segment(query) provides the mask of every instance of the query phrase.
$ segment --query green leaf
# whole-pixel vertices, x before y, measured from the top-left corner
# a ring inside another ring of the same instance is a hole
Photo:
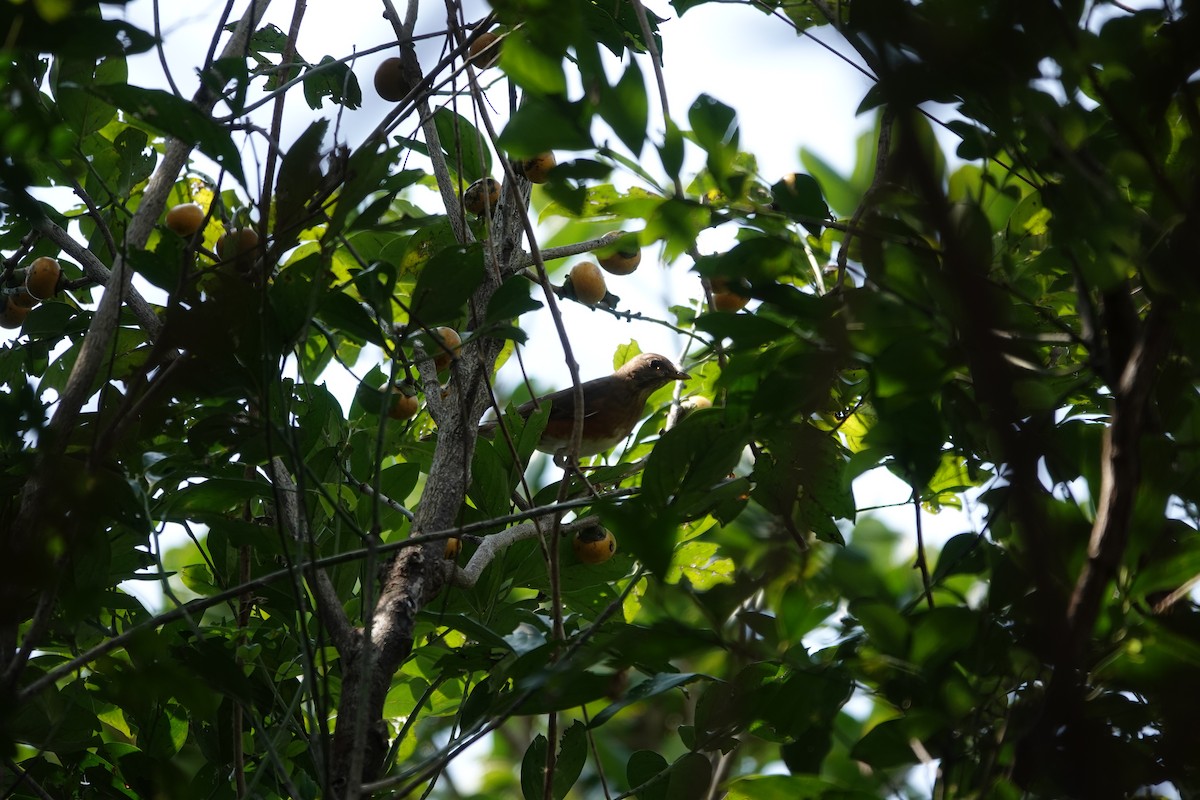
[[[93,59],[80,61],[66,60],[60,62],[57,69],[56,98],[59,110],[67,124],[76,132],[77,138],[81,139],[105,127],[116,115],[116,107],[88,92],[85,87],[98,83],[114,83],[127,81],[128,71],[126,60],[119,56],[109,56],[96,65]]]
[[[413,291],[410,306],[410,325],[417,323],[425,327],[455,322],[461,315],[467,301],[485,277],[482,245],[478,244],[467,246],[458,245],[446,248],[434,255],[422,268]]]
[[[803,174],[793,174],[775,183],[771,188],[775,206],[784,213],[798,218],[812,234],[819,237],[823,226],[810,221],[828,219],[831,211],[826,203],[819,183],[811,176]]]
[[[332,292],[325,295],[318,310],[318,316],[342,333],[362,342],[369,342],[383,346],[383,337],[379,325],[371,316],[364,305],[343,292]]]
[[[553,783],[553,795],[558,800],[565,798],[578,779],[586,762],[588,754],[587,741],[587,729],[581,721],[577,720],[562,734]]]
[[[443,106],[434,111],[433,118],[438,134],[440,146],[445,154],[449,168],[467,184],[491,175],[493,165],[491,152],[485,143],[485,139],[474,125],[464,117]]]
[[[875,599],[857,599],[850,603],[849,610],[852,615],[859,620],[868,636],[872,646],[884,653],[899,658],[908,657],[910,632],[908,621],[889,605]]]
[[[590,131],[590,112],[582,102],[571,103],[558,96],[529,95],[516,113],[512,116],[499,137],[499,146],[512,157],[530,157],[550,150],[588,150],[594,147]]]
[[[518,275],[509,278],[496,290],[489,302],[485,319],[486,323],[500,323],[512,320],[527,312],[543,307],[543,303],[531,296],[531,282],[523,276]]]
[[[958,607],[940,607],[923,611],[916,619],[913,629],[909,661],[916,666],[931,672],[957,653],[972,648],[980,623],[972,609]]]
[[[543,800],[544,795],[545,772],[548,743],[544,735],[538,734],[527,748],[521,762],[520,781],[524,800]]]
[[[701,94],[689,109],[688,118],[697,141],[705,150],[712,154],[724,152],[731,149],[736,151],[738,136],[736,121],[736,111],[707,94]]]
[[[276,236],[294,241],[298,228],[307,221],[303,215],[304,208],[320,186],[323,177],[320,163],[322,147],[328,124],[327,119],[318,119],[307,128],[285,153],[279,168],[275,194],[276,212],[274,231]]]
[[[708,757],[700,753],[693,752],[682,755],[672,766],[666,796],[666,800],[693,800],[704,796],[711,787],[712,779],[712,763]]]
[[[190,513],[211,511],[221,512],[237,508],[249,499],[268,497],[272,494],[269,486],[263,482],[228,478],[214,478],[184,488],[166,497],[161,513],[172,518],[181,518]]]
[[[311,109],[320,110],[323,106],[323,99],[328,96],[333,102],[351,110],[359,108],[362,103],[362,92],[356,77],[348,65],[339,62],[331,56],[326,54],[318,64],[308,69],[305,75],[303,86],[306,101]]]
[[[851,748],[850,754],[852,758],[866,763],[876,769],[889,769],[917,762],[918,757],[913,744],[922,742],[941,727],[936,719],[923,715],[919,711],[902,718],[887,720],[875,726]]]
[[[725,800],[798,800],[812,798],[836,797],[840,800],[869,800],[877,795],[862,793],[850,793],[843,790],[836,784],[811,775],[753,775],[736,779],[728,785],[729,790]]]
[[[230,136],[229,131],[191,103],[165,91],[141,88],[127,84],[92,85],[89,90],[96,96],[120,108],[154,129],[194,145],[216,162],[244,186],[245,182],[239,153]]]
[[[554,53],[530,41],[523,30],[518,29],[504,39],[500,60],[500,65],[507,77],[517,85],[533,93],[548,95],[563,95],[567,89],[566,77],[563,70],[561,53]]]
[[[649,115],[649,103],[643,76],[636,59],[632,59],[619,81],[611,88],[604,86],[601,90],[602,101],[599,107],[600,113],[628,149],[636,156],[641,155],[645,141]]]
[[[665,758],[657,752],[646,750],[639,750],[630,755],[626,765],[626,780],[631,788],[644,787],[634,795],[641,800],[662,800],[666,797],[667,787],[666,777],[669,765]]]
[[[603,709],[592,718],[589,727],[593,729],[598,728],[626,707],[638,702],[657,696],[706,677],[698,673],[659,673],[643,681],[626,693],[624,697]]]
[[[666,120],[663,144],[659,146],[660,160],[667,175],[673,179],[678,179],[682,168],[684,157],[684,137],[675,123],[671,120]]]
[[[987,565],[987,552],[990,546],[983,536],[973,533],[963,533],[955,536],[946,542],[938,555],[936,566],[931,577],[935,584],[952,575],[961,574],[978,574],[984,571]]]

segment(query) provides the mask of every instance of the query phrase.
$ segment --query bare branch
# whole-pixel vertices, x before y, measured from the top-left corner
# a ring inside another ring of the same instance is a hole
[[[87,278],[102,286],[107,285],[112,273],[93,253],[78,242],[65,230],[46,217],[36,222],[35,225],[39,231],[80,264]],[[157,316],[148,302],[131,286],[125,301],[150,340],[156,339],[161,331],[163,323]]]
[[[540,536],[541,530],[535,522],[526,522],[507,529],[499,533],[483,537],[478,548],[465,567],[456,568],[452,581],[459,587],[470,588],[475,585],[483,571],[494,558],[506,549],[520,541]],[[600,522],[597,516],[589,516],[561,525],[560,532],[564,535],[595,526]]]

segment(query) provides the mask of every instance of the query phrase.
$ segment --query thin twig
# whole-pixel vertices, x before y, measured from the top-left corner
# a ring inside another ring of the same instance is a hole
[[[911,501],[914,509],[915,521],[916,554],[914,566],[918,569],[921,575],[924,596],[930,609],[934,608],[934,601],[932,593],[932,583],[926,556],[923,533],[923,516],[920,504],[920,491],[918,486],[914,483],[912,487],[912,494]]]
[[[631,0],[647,50],[651,57],[652,66],[656,79],[661,107],[665,124],[670,126],[671,122],[666,85],[662,67],[661,55],[649,25],[648,19],[645,8],[641,0]],[[684,188],[678,174],[672,174],[672,178],[676,198],[682,198],[684,194]]]

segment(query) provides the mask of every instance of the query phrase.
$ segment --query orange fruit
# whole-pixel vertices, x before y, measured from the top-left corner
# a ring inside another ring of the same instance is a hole
[[[532,183],[541,184],[547,181],[549,172],[556,166],[556,158],[552,152],[544,152],[527,159],[518,160],[515,165],[519,173]]]
[[[407,394],[398,387],[392,387],[393,400],[387,412],[388,416],[394,419],[404,421],[416,416],[419,406],[416,396]]]
[[[636,235],[616,232],[614,243],[597,249],[600,265],[611,274],[620,275],[626,275],[632,273],[638,268],[641,258],[641,252],[636,239]]]
[[[584,261],[578,263],[571,269],[568,277],[574,297],[580,302],[593,306],[601,302],[607,293],[605,282],[599,267],[594,262]]]
[[[10,298],[4,301],[3,309],[0,313],[0,326],[11,329],[20,328],[23,324],[30,309],[14,304]]]
[[[412,89],[412,85],[405,75],[402,59],[398,57],[390,57],[379,64],[374,76],[374,86],[377,93],[382,99],[391,102],[398,102],[404,99]]]
[[[444,556],[447,559],[452,560],[457,558],[461,551],[462,547],[462,543],[460,539],[456,538],[448,538],[445,543]]]
[[[611,532],[601,527],[597,526],[582,530],[576,533],[573,542],[573,551],[580,562],[591,565],[603,563],[611,559],[617,549],[617,541]]]
[[[462,200],[465,210],[473,215],[480,216],[489,211],[494,211],[500,199],[501,184],[490,176],[473,182],[465,191]]]
[[[468,47],[468,60],[475,68],[481,70],[491,68],[497,64],[500,56],[501,44],[500,37],[490,32],[483,32]]]
[[[197,203],[186,203],[174,206],[166,214],[165,223],[170,230],[183,237],[191,237],[200,229],[205,217],[205,210]]]
[[[431,332],[434,338],[440,340],[441,344],[434,342],[433,348],[435,368],[440,372],[448,368],[451,362],[460,353],[462,341],[460,335],[452,328],[442,326],[433,329]]]
[[[713,278],[711,282],[712,286],[712,305],[715,310],[725,312],[737,312],[747,305],[750,298],[731,289],[728,281],[722,278]]]
[[[56,292],[61,274],[61,269],[59,263],[56,259],[42,256],[34,260],[28,269],[25,280],[25,289],[35,301],[47,300],[53,297]]]

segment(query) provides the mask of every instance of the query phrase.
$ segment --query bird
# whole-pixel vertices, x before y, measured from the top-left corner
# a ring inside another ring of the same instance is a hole
[[[673,364],[671,360],[659,354],[645,353],[633,358],[608,376],[581,383],[584,407],[582,432],[578,456],[590,456],[608,450],[630,435],[634,427],[642,417],[645,405],[651,393],[673,381],[688,380],[691,376]],[[529,401],[517,407],[516,412],[526,419],[545,404],[550,406],[549,417],[536,449],[556,456],[569,451],[575,418],[575,390],[571,387]],[[488,434],[497,428],[497,420],[491,420],[480,425],[480,434]]]

